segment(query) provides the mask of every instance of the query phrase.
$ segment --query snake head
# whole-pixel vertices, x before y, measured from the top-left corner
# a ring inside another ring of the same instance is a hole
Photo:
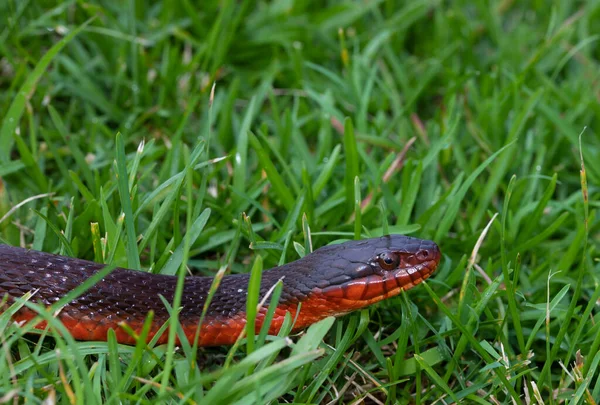
[[[351,241],[338,246],[337,259],[332,262],[332,267],[325,271],[322,276],[323,281],[317,287],[318,293],[338,312],[348,312],[399,294],[401,291],[409,289],[427,279],[436,269],[439,263],[441,256],[440,250],[434,242],[400,235],[390,235],[384,237],[360,241]],[[343,249],[338,248],[343,245]]]

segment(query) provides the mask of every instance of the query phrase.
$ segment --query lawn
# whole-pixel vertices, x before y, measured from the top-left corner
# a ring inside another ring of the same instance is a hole
[[[315,249],[337,240],[366,238],[388,232],[435,240],[444,256],[433,278],[397,297],[336,320],[326,320],[304,332],[215,348],[174,347],[174,333],[169,344],[127,346],[109,342],[80,342],[58,332],[60,325],[36,335],[10,322],[10,311],[0,315],[0,402],[92,404],[99,403],[271,404],[276,403],[364,403],[387,404],[508,403],[593,404],[600,400],[599,220],[595,218],[600,180],[600,47],[600,3],[596,1],[472,1],[413,0],[319,1],[315,0],[94,1],[6,0],[0,6],[0,242],[161,273],[215,275],[220,268],[232,273],[255,272],[297,259]],[[41,316],[52,322],[52,312],[42,311]]]

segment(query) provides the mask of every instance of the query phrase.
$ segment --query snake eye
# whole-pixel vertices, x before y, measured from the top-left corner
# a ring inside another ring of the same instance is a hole
[[[378,257],[378,263],[381,268],[385,270],[394,270],[399,265],[400,259],[398,255],[392,252],[384,252],[386,253],[381,253]]]

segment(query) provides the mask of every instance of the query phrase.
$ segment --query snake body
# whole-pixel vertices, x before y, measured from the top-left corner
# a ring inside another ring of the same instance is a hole
[[[300,259],[264,272],[261,279],[260,300],[267,295],[267,304],[261,307],[256,318],[256,329],[260,330],[267,311],[269,291],[281,278],[283,289],[269,329],[269,334],[276,334],[282,326],[286,312],[290,312],[295,321],[293,330],[298,330],[329,316],[340,316],[398,294],[427,279],[436,270],[441,254],[435,242],[398,235],[380,237],[326,246]],[[148,339],[152,338],[169,318],[169,314],[159,296],[172,303],[178,277],[117,268],[92,287],[62,308],[56,315],[76,340],[106,340],[109,329],[114,329],[118,343],[135,344],[136,339],[119,326],[124,323],[140,334],[146,316],[151,309],[155,314]],[[105,265],[83,260],[4,245],[0,245],[0,299],[8,294],[9,302],[29,292],[34,292],[31,301],[50,306],[104,267]],[[212,299],[200,328],[198,345],[205,346],[233,344],[246,326],[246,302],[249,273],[224,276]],[[185,278],[179,319],[187,339],[193,341],[196,335],[199,321],[213,278],[191,276]],[[31,321],[38,313],[23,306],[12,318],[18,322]],[[168,333],[163,333],[158,339],[158,343],[165,343]],[[46,328],[45,322],[38,322],[36,329]]]

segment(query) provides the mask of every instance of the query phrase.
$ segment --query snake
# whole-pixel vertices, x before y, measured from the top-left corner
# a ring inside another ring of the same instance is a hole
[[[258,310],[255,317],[255,330],[260,331],[267,315],[270,296],[275,284],[281,280],[283,286],[268,329],[268,334],[277,335],[288,312],[294,321],[292,331],[299,331],[327,317],[338,317],[394,296],[426,280],[437,269],[441,256],[438,246],[432,241],[401,235],[387,235],[378,237],[327,245],[295,261],[264,271],[261,277],[259,298],[266,302]],[[107,341],[111,328],[120,344],[135,345],[138,339],[129,329],[140,335],[149,311],[155,312],[146,340],[155,339],[156,344],[167,343],[168,336],[163,325],[169,321],[170,314],[160,297],[173,303],[177,282],[177,275],[165,275],[117,267],[91,287],[54,313],[75,340],[92,341]],[[30,292],[30,301],[49,307],[107,265],[80,259],[0,244],[0,299],[4,298],[0,311],[5,311],[10,303]],[[178,320],[187,340],[192,343],[196,338],[199,346],[233,345],[246,328],[246,311],[250,273],[226,275],[222,278],[202,318],[203,311],[214,278],[205,276],[185,276]],[[12,316],[13,320],[21,325],[26,322],[36,321],[35,329],[45,329],[47,325],[30,306],[21,306]]]

